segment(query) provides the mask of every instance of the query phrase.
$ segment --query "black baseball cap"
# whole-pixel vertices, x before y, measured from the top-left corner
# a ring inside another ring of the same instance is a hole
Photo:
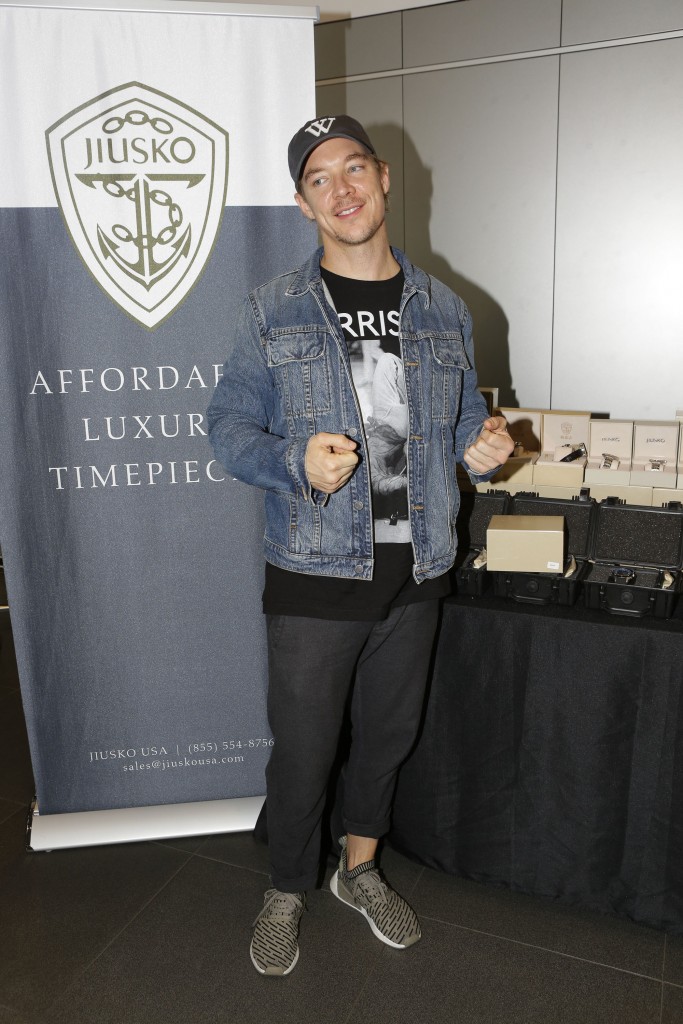
[[[349,115],[335,115],[315,118],[307,122],[293,137],[289,144],[288,151],[289,171],[295,183],[299,181],[307,158],[316,147],[329,139],[338,138],[345,138],[358,142],[372,154],[376,155],[374,147],[361,124]]]

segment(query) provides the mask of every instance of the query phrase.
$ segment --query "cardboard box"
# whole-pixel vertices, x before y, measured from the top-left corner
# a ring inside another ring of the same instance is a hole
[[[542,413],[542,448],[541,453],[533,468],[533,483],[574,487],[580,488],[583,484],[584,472],[587,459],[583,456],[569,463],[556,461],[559,449],[564,445],[576,445],[583,443],[588,450],[590,416],[589,412],[555,410]]]
[[[494,411],[498,405],[498,395],[499,391],[498,387],[491,387],[479,386],[478,389],[484,398],[487,406],[488,414],[490,416],[494,415]]]
[[[631,485],[663,488],[677,488],[677,467],[680,424],[676,421],[637,421],[634,425],[633,457],[630,481]]]
[[[506,489],[510,491],[528,488],[533,479],[533,466],[540,452],[541,444],[541,432],[542,410],[521,408],[501,407],[495,411],[506,418],[508,426],[508,432],[515,443],[515,450],[505,464],[493,477],[495,485],[504,484]]]
[[[574,497],[578,497],[581,487],[573,486],[564,486],[540,484],[541,485],[533,484],[532,491],[542,498],[558,498],[567,500]]]
[[[652,506],[653,502],[653,491],[651,487],[642,487],[626,485],[590,485],[590,496],[599,502],[611,497],[620,498],[629,505]]]
[[[675,489],[661,488],[654,488],[651,492],[652,499],[651,503],[653,507],[658,507],[673,501],[678,501],[683,503],[683,487]]]
[[[588,455],[588,460],[584,474],[584,483],[588,485],[595,484],[610,487],[629,484],[632,465],[632,458],[634,425],[632,421],[617,421],[600,419],[590,421]],[[603,468],[606,455],[614,459],[610,468]]]
[[[521,516],[493,515],[487,530],[487,571],[558,573],[563,572],[565,552],[565,524],[563,516]]]

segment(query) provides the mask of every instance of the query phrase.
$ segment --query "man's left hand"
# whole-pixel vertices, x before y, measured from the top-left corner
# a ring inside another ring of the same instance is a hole
[[[473,472],[480,475],[488,473],[493,469],[497,469],[504,464],[512,452],[514,447],[512,439],[507,432],[507,424],[505,418],[501,416],[489,417],[484,423],[478,439],[464,453],[464,460]]]

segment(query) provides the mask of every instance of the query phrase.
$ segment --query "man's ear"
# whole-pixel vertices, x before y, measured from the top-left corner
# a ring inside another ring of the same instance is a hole
[[[310,220],[314,221],[315,217],[312,210],[303,197],[299,192],[295,192],[294,198],[305,217]]]
[[[389,165],[384,161],[380,161],[380,182],[384,195],[387,196],[390,190],[390,184]]]

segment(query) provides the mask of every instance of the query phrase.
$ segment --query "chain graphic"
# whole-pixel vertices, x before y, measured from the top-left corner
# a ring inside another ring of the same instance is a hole
[[[136,82],[103,94],[64,117],[47,131],[48,151],[56,195],[73,242],[93,275],[111,299],[144,326],[153,330],[181,303],[194,285],[212,249],[221,222],[227,186],[227,133],[202,115],[169,96]]]

